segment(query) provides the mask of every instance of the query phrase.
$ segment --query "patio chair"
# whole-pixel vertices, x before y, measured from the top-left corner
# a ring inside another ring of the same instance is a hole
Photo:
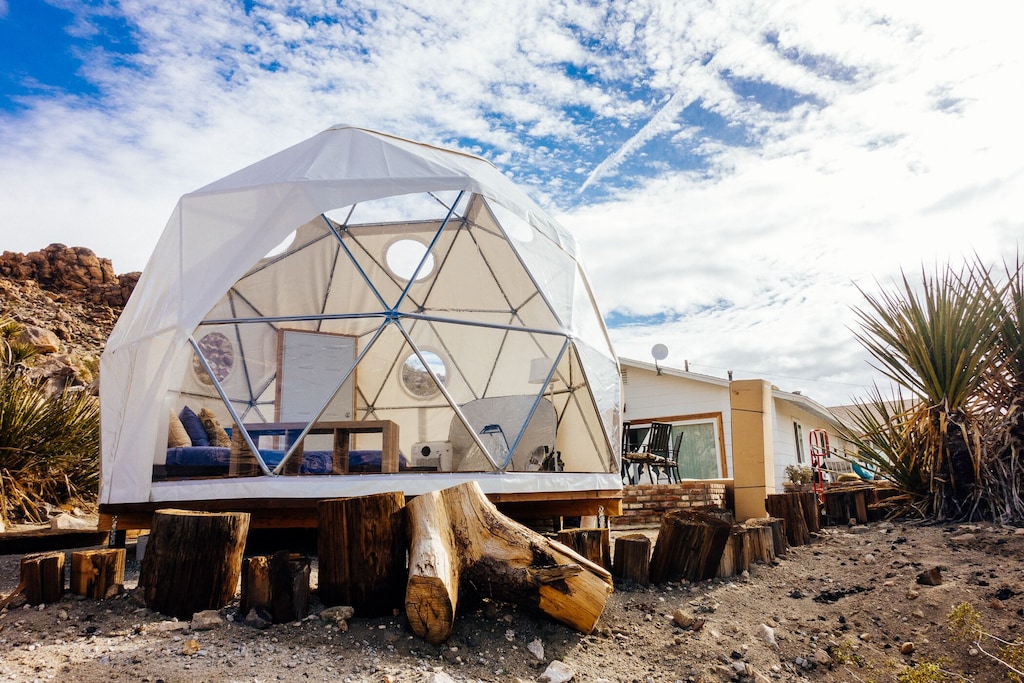
[[[652,483],[657,483],[663,471],[669,484],[676,480],[677,464],[670,447],[672,424],[653,422],[648,436],[647,453],[651,456],[647,463],[648,473]]]
[[[660,477],[660,472],[664,471],[671,484],[673,480],[673,471],[675,467],[675,461],[671,458],[670,449],[671,425],[667,423],[652,422],[644,443],[636,450],[630,447],[624,432],[622,466],[622,475],[630,484],[637,484],[642,477],[643,471],[646,466],[650,482],[654,485]]]
[[[623,425],[622,434],[621,467],[621,476],[624,484],[638,484],[643,468],[643,461],[638,459],[640,448],[634,448],[630,438],[630,426],[628,422]]]

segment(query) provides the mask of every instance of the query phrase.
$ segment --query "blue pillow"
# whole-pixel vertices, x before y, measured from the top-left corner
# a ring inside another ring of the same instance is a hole
[[[206,447],[210,446],[209,438],[199,416],[186,405],[179,414],[179,418],[191,440],[192,446],[201,447]]]

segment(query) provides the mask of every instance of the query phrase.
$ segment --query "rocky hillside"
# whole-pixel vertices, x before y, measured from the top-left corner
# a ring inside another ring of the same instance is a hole
[[[42,250],[25,254],[7,251],[0,255],[0,317],[11,318],[25,327],[20,340],[36,347],[37,355],[31,359],[29,375],[46,379],[55,391],[67,384],[89,387],[94,393],[98,388],[96,374],[99,356],[112,329],[139,277],[138,271],[116,276],[110,260],[98,257],[88,248],[52,244]]]

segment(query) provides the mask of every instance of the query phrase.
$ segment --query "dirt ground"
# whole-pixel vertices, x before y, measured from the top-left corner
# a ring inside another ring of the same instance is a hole
[[[459,615],[452,638],[436,647],[412,635],[403,617],[350,620],[347,632],[317,616],[322,607],[313,594],[313,612],[305,621],[259,629],[244,625],[236,601],[219,612],[225,619],[208,630],[196,630],[140,606],[132,594],[139,568],[129,544],[125,595],[102,602],[67,595],[58,603],[35,607],[22,606],[0,612],[0,680],[151,681],[434,681],[568,681],[695,681],[894,681],[904,667],[935,662],[962,681],[1005,681],[1006,669],[984,654],[999,649],[990,639],[978,645],[951,641],[946,618],[952,606],[967,601],[978,611],[983,629],[1008,641],[1024,636],[1024,529],[986,525],[931,526],[896,522],[853,527],[831,527],[771,565],[756,565],[747,576],[689,584],[679,582],[647,587],[617,583],[594,634],[582,634],[509,605],[481,603]],[[19,556],[0,556],[0,595],[17,586]],[[922,572],[938,568],[942,583],[922,586],[916,579]],[[672,619],[678,609],[698,622],[684,630]]]

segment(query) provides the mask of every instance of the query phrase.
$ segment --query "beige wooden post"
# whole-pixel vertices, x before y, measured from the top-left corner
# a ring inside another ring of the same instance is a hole
[[[736,519],[764,518],[768,516],[765,506],[766,495],[774,493],[774,463],[771,384],[763,380],[735,380],[730,383],[731,408],[733,443],[733,471]]]

